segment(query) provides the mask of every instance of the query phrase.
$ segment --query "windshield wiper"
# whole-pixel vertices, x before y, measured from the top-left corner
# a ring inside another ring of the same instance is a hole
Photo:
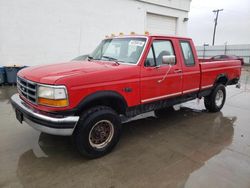
[[[112,61],[118,61],[118,59],[108,56],[102,56],[102,57]]]
[[[107,59],[111,61],[113,61],[119,65],[120,63],[118,62],[124,62],[122,61],[121,61],[115,58],[108,56],[102,56],[102,57]]]

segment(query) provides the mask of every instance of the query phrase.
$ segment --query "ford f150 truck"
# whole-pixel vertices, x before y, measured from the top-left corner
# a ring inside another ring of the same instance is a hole
[[[223,107],[226,97],[226,85],[238,84],[242,66],[240,60],[215,61],[198,59],[194,45],[191,39],[187,38],[152,35],[131,35],[106,38],[100,44],[85,60],[74,60],[64,63],[32,67],[21,70],[18,74],[17,82],[18,94],[11,96],[11,101],[16,113],[16,118],[22,123],[23,121],[39,131],[54,135],[65,135],[72,137],[80,153],[90,158],[95,158],[105,155],[113,149],[119,140],[121,129],[121,117],[132,117],[142,113],[154,110],[156,115],[167,114],[168,110],[174,105],[197,98],[204,98],[206,109],[211,112],[217,112]]]

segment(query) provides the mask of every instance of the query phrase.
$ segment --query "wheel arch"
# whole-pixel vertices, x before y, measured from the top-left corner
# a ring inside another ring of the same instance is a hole
[[[108,106],[115,110],[118,114],[125,114],[128,106],[126,101],[124,97],[120,94],[118,92],[112,91],[106,90],[108,91],[98,91],[89,95],[88,96],[83,98],[77,107],[77,112],[78,114],[85,110],[86,109],[90,108],[92,106],[101,105]]]
[[[225,86],[228,84],[229,80],[228,76],[226,75],[228,74],[223,73],[221,74],[219,74],[216,78],[214,84],[215,87],[217,84],[223,84]]]

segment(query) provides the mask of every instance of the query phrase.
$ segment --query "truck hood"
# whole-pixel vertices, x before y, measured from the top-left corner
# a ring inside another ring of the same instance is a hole
[[[58,79],[64,78],[69,76],[73,76],[79,74],[88,74],[105,71],[107,70],[119,68],[123,67],[127,67],[129,65],[124,65],[120,64],[120,65],[114,62],[96,61],[70,61],[70,62],[54,64],[49,65],[37,66],[26,68],[20,71],[19,70],[18,76],[20,76],[26,79],[36,82],[47,84],[55,84]]]

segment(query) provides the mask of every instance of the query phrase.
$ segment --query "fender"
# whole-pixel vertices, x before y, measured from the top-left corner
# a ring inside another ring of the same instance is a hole
[[[126,110],[128,106],[126,101],[124,97],[120,94],[114,91],[108,90],[104,91],[98,91],[87,96],[83,98],[79,104],[78,104],[76,108],[77,112],[81,112],[82,110],[87,108],[91,106],[93,103],[97,103],[104,100],[107,101],[111,100],[109,101],[115,102],[119,101],[119,105],[116,106],[117,110],[120,112],[125,113]]]

